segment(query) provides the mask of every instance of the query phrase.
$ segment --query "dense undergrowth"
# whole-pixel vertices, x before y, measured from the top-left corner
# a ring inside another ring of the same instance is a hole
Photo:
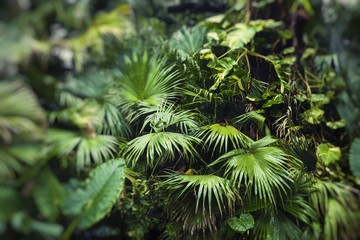
[[[0,205],[0,239],[337,239],[355,239],[359,238],[360,116],[359,41],[360,33],[355,26],[359,17],[360,3],[356,1],[261,0],[205,1],[98,1],[94,0],[62,1],[18,1],[0,3]]]

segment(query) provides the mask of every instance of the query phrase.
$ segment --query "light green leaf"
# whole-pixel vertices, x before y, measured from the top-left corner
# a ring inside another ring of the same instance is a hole
[[[317,149],[316,153],[319,159],[320,160],[326,165],[328,165],[336,162],[340,159],[341,155],[341,151],[340,148],[333,145],[329,143],[321,143],[317,148]]]
[[[280,104],[284,102],[283,97],[283,95],[282,94],[278,94],[276,95],[271,99],[268,100],[263,106],[263,108],[267,108],[273,106],[271,105],[275,105]]]
[[[227,35],[225,40],[222,43],[223,46],[227,46],[231,49],[233,50],[238,49],[243,47],[251,41],[254,37],[256,33],[256,29],[255,28],[243,23],[239,23],[235,25],[235,29],[230,31]]]
[[[254,220],[253,216],[249,213],[242,213],[239,218],[235,217],[231,218],[227,220],[228,225],[235,231],[241,233],[243,233],[250,229],[252,229],[254,226]]]
[[[346,126],[346,121],[345,119],[341,119],[341,120],[333,122],[326,122],[326,124],[329,128],[334,129],[342,128]]]
[[[319,106],[326,104],[330,102],[330,99],[324,94],[311,94],[311,99],[310,97],[311,102],[316,103],[318,107]]]
[[[303,116],[306,121],[311,124],[318,124],[323,120],[324,112],[325,114],[324,110],[321,109],[316,107],[314,107],[304,112]]]

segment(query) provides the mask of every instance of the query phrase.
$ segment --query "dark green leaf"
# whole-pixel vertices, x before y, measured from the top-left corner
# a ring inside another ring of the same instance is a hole
[[[254,220],[253,216],[249,213],[242,213],[239,218],[235,217],[231,218],[227,220],[228,225],[235,231],[241,233],[243,233],[250,229],[252,229],[254,226]]]
[[[350,151],[349,161],[350,165],[350,168],[354,176],[360,178],[360,138],[355,138],[352,143]]]

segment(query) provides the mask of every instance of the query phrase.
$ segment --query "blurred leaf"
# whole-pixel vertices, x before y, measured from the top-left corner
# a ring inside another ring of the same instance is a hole
[[[18,211],[22,208],[22,200],[20,195],[15,189],[8,187],[4,187],[0,186],[0,224],[6,224],[8,220],[12,217],[12,215]]]
[[[318,157],[326,166],[336,162],[341,159],[341,151],[339,147],[335,147],[335,146],[329,143],[321,143],[317,148],[317,149],[316,153]]]
[[[38,221],[31,218],[26,212],[22,211],[20,211],[13,215],[11,222],[12,227],[18,231],[23,233],[27,235],[31,233],[32,232],[36,232],[40,234],[44,239],[59,239],[59,238],[63,231],[63,227],[61,225],[50,223]]]
[[[351,146],[349,158],[350,168],[352,173],[355,177],[360,178],[360,138],[355,138],[352,143]]]
[[[62,186],[58,180],[49,169],[47,169],[40,173],[39,177],[37,178],[37,182],[34,195],[34,198],[38,208],[43,216],[49,220],[53,222],[57,220],[60,214],[61,205],[63,204],[63,200],[65,196],[65,192]]]
[[[326,122],[326,124],[329,128],[334,129],[344,128],[346,125],[346,120],[342,119],[341,120],[333,122]]]
[[[64,215],[77,215],[78,227],[81,230],[89,228],[108,214],[115,203],[124,187],[125,175],[124,171],[125,169],[124,159],[114,159],[100,165],[90,172],[89,178],[85,182],[87,187],[78,189],[74,192],[69,194],[66,198],[62,207]]]

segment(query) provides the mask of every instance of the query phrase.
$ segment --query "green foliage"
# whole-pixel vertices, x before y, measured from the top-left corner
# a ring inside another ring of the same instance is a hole
[[[141,159],[146,159],[146,165],[152,168],[167,161],[175,159],[177,155],[178,156],[187,160],[195,160],[199,156],[193,144],[200,144],[200,140],[198,138],[184,134],[173,132],[157,132],[153,133],[149,133],[138,137],[130,141],[127,145],[124,151],[123,155],[129,162],[131,166],[135,166],[137,162]]]
[[[31,90],[20,81],[6,81],[0,83],[0,133],[1,139],[0,156],[2,160],[0,163],[0,178],[5,179],[14,178],[18,174],[23,172],[26,168],[34,165],[38,160],[42,158],[41,143],[44,137],[44,131],[41,127],[45,120],[45,116],[43,111],[40,107],[36,97]]]
[[[251,1],[247,0],[115,1],[73,1],[13,0],[0,4],[0,119],[0,235],[5,239],[213,239],[359,239],[360,233],[356,224],[360,221],[359,194],[359,82],[358,61],[360,35],[353,27],[359,17],[356,3],[350,8],[343,2],[272,0]],[[343,19],[335,15],[347,11]]]
[[[172,208],[169,213],[173,221],[182,222],[185,229],[189,230],[192,235],[197,230],[208,230],[213,231],[216,227],[216,222],[217,218],[222,217],[226,212],[229,213],[234,211],[234,207],[236,203],[239,203],[240,197],[237,191],[231,187],[230,182],[226,179],[213,175],[197,175],[179,174],[175,172],[164,176],[167,179],[161,183],[161,185],[169,196],[169,203]],[[182,203],[179,205],[174,203]]]
[[[243,233],[250,229],[252,229],[254,226],[254,219],[251,214],[247,213],[243,213],[238,217],[234,217],[227,220],[227,224],[235,231],[241,233]]]
[[[204,145],[209,147],[213,149],[212,153],[213,155],[216,150],[218,154],[219,153],[224,153],[231,149],[250,146],[248,145],[253,141],[233,126],[224,124],[214,124],[202,127],[200,131],[196,135],[204,141]]]
[[[67,197],[65,199],[62,208],[65,215],[77,216],[74,222],[79,229],[87,229],[103,218],[108,214],[118,198],[124,187],[125,175],[125,167],[123,159],[115,159],[102,164],[90,172],[89,178],[86,182],[86,187],[77,189],[73,192],[69,192]]]
[[[146,52],[141,54],[133,54],[132,57],[126,57],[125,62],[126,62],[126,66],[122,73],[115,83],[117,87],[113,92],[113,98],[115,103],[122,108],[131,110],[130,109],[144,105],[151,105],[155,106],[160,103],[173,98],[178,94],[178,87],[180,80],[177,71],[173,71],[174,65],[168,65],[165,58],[157,55],[149,56],[149,53]]]
[[[37,206],[42,215],[47,219],[54,222],[59,218],[62,204],[65,196],[65,191],[62,185],[49,169],[47,169],[38,176],[36,188],[34,194],[34,198]]]
[[[341,152],[340,148],[328,143],[323,143],[319,145],[317,149],[317,155],[320,161],[326,165],[328,165],[334,163],[339,160],[341,156]]]
[[[349,160],[351,170],[354,176],[360,178],[360,163],[359,159],[360,153],[360,140],[359,138],[355,138],[351,146]]]
[[[231,180],[232,183],[239,187],[244,184],[247,187],[246,194],[258,196],[260,199],[267,200],[274,204],[276,203],[275,199],[275,195],[278,194],[281,196],[286,193],[286,191],[289,187],[288,182],[292,182],[292,171],[287,166],[291,157],[279,148],[268,146],[258,146],[253,146],[250,150],[236,149],[224,154],[209,166],[224,162],[225,171],[224,175]]]
[[[70,158],[70,160],[75,157],[76,166],[78,170],[82,170],[86,167],[90,167],[93,162],[97,165],[108,159],[113,157],[114,155],[117,143],[117,139],[115,137],[106,135],[92,135],[88,136],[80,134],[75,132],[56,129],[50,129],[48,133],[49,150],[50,154],[65,160]],[[76,153],[74,156],[74,150]]]

